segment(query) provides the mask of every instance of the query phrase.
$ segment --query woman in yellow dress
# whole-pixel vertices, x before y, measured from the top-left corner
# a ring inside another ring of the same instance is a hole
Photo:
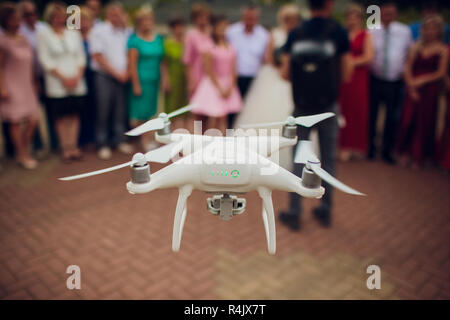
[[[185,21],[181,18],[174,18],[169,21],[169,25],[172,33],[164,40],[165,61],[167,70],[168,79],[168,84],[165,90],[165,112],[168,113],[172,112],[181,107],[187,105],[188,101],[186,71],[182,59],[184,47]],[[182,116],[172,120],[174,122],[173,129],[185,127],[185,123],[186,116]]]

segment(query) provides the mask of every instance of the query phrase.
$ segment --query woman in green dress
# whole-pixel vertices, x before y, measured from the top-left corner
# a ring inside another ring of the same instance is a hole
[[[163,37],[154,31],[154,22],[153,13],[150,7],[143,7],[136,12],[135,27],[135,33],[131,35],[128,41],[128,63],[131,81],[131,90],[129,96],[129,115],[131,127],[135,127],[148,120],[156,114],[158,105],[158,96],[161,79],[165,80],[165,73],[163,65],[164,49]],[[145,150],[153,149],[158,145],[155,141],[150,142],[151,135],[142,135],[141,143]]]
[[[169,22],[171,33],[164,41],[164,47],[165,55],[164,59],[167,70],[168,84],[165,90],[165,112],[169,113],[188,104],[187,84],[185,67],[182,61],[184,47],[185,21],[181,18],[172,18]],[[185,127],[184,122],[187,116],[186,115],[170,120],[174,122],[173,127],[176,128]]]

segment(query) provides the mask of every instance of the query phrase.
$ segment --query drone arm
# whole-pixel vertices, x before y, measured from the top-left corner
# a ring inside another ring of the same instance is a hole
[[[179,188],[179,195],[176,207],[173,229],[172,250],[175,252],[179,251],[181,240],[183,229],[187,211],[186,206],[187,199],[191,194],[193,189],[192,185],[185,185]]]
[[[304,197],[313,198],[321,198],[326,190],[322,187],[316,188],[310,188],[304,187],[302,183],[302,179],[298,177],[292,173],[272,162],[266,159],[260,157],[261,161],[265,161],[265,162],[270,164],[270,166],[265,165],[264,167],[260,168],[261,172],[264,168],[264,173],[257,172],[257,181],[260,186],[264,186],[271,190],[277,190],[290,192],[294,192]]]
[[[272,191],[265,187],[258,187],[258,194],[262,199],[263,205],[262,214],[265,230],[268,248],[268,252],[271,254],[275,254],[276,250],[276,234],[274,212],[272,198]]]

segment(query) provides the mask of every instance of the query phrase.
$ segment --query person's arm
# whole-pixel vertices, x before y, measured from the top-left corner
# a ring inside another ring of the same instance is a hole
[[[352,59],[350,52],[345,52],[347,53],[342,54],[340,58],[341,70],[341,81],[345,83],[350,81],[353,70],[351,59]]]
[[[229,87],[224,94],[225,98],[226,97],[230,96],[234,89],[237,85],[237,80],[238,74],[237,70],[236,55],[233,60],[232,79],[231,83]]]
[[[264,58],[264,63],[273,65],[275,64],[274,49],[274,40],[272,35],[269,35],[269,39],[266,48]]]
[[[77,49],[78,47],[77,54],[77,60],[78,72],[76,76],[75,77],[75,82],[78,84],[79,81],[83,78],[86,66],[87,58],[86,60],[86,55],[84,49],[83,40],[81,36],[81,34],[77,34],[77,38],[78,44]]]
[[[418,50],[417,45],[413,45],[410,49],[407,56],[405,63],[404,71],[403,72],[404,80],[407,86],[411,87],[412,86],[412,82],[414,78],[412,74],[412,66]]]
[[[168,74],[167,65],[165,60],[162,60],[160,66],[161,80],[161,84],[164,92],[170,92],[170,80]]]
[[[138,50],[135,48],[130,48],[128,51],[128,72],[130,76],[132,87],[133,93],[135,96],[139,96],[142,94],[142,90],[139,78],[137,64],[139,56]]]
[[[127,81],[128,79],[127,74],[122,74],[116,70],[115,69],[115,68],[110,65],[102,53],[93,53],[92,57],[104,71],[114,78],[123,83]]]
[[[290,81],[290,69],[291,55],[291,51],[294,41],[295,35],[295,31],[291,31],[288,35],[286,42],[282,47],[281,49],[282,53],[280,59],[280,68],[279,70],[281,77],[287,81]]]
[[[362,65],[366,65],[370,64],[373,60],[374,56],[374,47],[371,35],[370,33],[366,33],[363,49],[363,54],[357,57],[353,57],[352,59],[352,63],[353,67],[357,67]]]
[[[4,63],[3,62],[4,58],[4,54],[1,50],[0,52],[0,99],[7,99],[8,95],[8,93],[4,85],[3,67]]]
[[[192,34],[188,32],[185,39],[183,57],[183,63],[185,64],[186,70],[187,82],[187,86],[188,94],[191,96],[194,90],[194,79],[192,63],[193,63],[194,46],[193,39],[191,35]]]
[[[207,52],[203,54],[204,70],[207,75],[211,80],[213,84],[217,89],[220,93],[222,96],[225,93],[220,86],[219,82],[218,81],[213,67],[213,63],[211,53]]]
[[[445,75],[447,70],[448,58],[448,54],[447,50],[444,46],[441,51],[440,58],[439,66],[437,70],[433,72],[416,77],[412,82],[412,86],[419,87],[431,82],[433,82],[442,79]]]
[[[447,72],[445,76],[445,82],[447,91],[450,91],[450,74]],[[448,61],[450,58],[448,52],[447,54],[447,64],[449,63]]]
[[[281,56],[281,60],[280,73],[282,78],[288,81],[290,80],[290,54],[284,53]]]
[[[193,69],[191,65],[190,64],[186,64],[188,65],[185,65],[186,69],[187,90],[189,95],[193,95],[192,94],[194,90],[194,82]]]
[[[410,49],[406,60],[403,75],[405,83],[406,83],[407,91],[410,96],[413,100],[417,100],[419,97],[417,90],[413,85],[414,77],[412,73],[412,67],[417,54],[418,49],[418,45],[413,45]]]
[[[167,59],[167,54],[168,50],[167,40],[161,38],[162,57],[160,63],[161,83],[162,88],[164,93],[166,93],[170,92],[171,88],[170,87],[170,80],[168,72]]]
[[[340,81],[344,83],[349,82],[351,78],[353,70],[352,61],[352,57],[351,53],[350,42],[348,34],[346,30],[340,27],[338,29],[338,36],[336,45],[337,47],[337,55],[340,71]]]

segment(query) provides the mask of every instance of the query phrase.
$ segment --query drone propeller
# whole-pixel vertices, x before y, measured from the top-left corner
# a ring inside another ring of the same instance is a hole
[[[188,105],[184,107],[176,110],[168,114],[164,113],[160,113],[158,117],[150,120],[135,128],[127,132],[126,135],[131,136],[136,136],[140,135],[149,131],[158,130],[164,128],[167,120],[171,118],[192,110],[193,106],[192,105]]]
[[[109,172],[113,171],[129,166],[136,164],[142,166],[149,162],[167,163],[172,157],[180,151],[182,147],[182,143],[178,142],[174,142],[154,150],[149,151],[145,155],[141,153],[136,153],[131,161],[111,167],[95,171],[77,175],[61,178],[58,180],[67,181],[80,179]]]
[[[332,111],[320,114],[308,116],[300,116],[295,118],[290,115],[285,121],[271,122],[265,123],[249,124],[241,125],[240,128],[259,128],[272,127],[286,125],[300,125],[306,127],[311,127],[317,123],[322,121],[335,115]]]
[[[299,145],[296,151],[294,162],[297,163],[302,163],[306,165],[308,169],[312,170],[316,174],[322,179],[331,185],[344,192],[355,195],[366,195],[346,185],[335,178],[323,169],[321,168],[319,160],[313,151],[312,142],[307,140],[302,140],[304,141],[300,141]]]

